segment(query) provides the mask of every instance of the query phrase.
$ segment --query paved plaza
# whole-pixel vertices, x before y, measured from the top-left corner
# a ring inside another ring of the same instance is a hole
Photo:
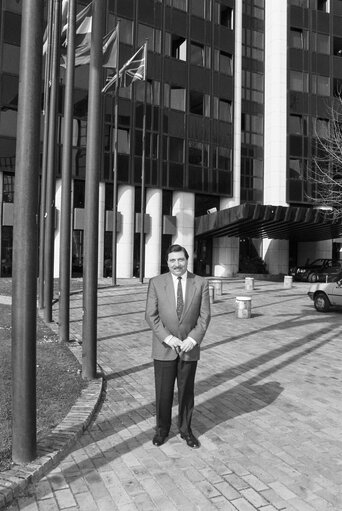
[[[192,451],[180,437],[176,428],[177,405],[174,409],[173,426],[168,441],[159,448],[152,445],[155,423],[153,365],[150,357],[151,334],[144,318],[147,284],[119,282],[119,287],[107,286],[98,291],[98,362],[104,375],[102,399],[91,423],[58,464],[24,495],[10,505],[10,510],[41,511],[63,510],[100,511],[177,511],[211,510],[242,511],[342,511],[342,348],[341,329],[342,311],[332,311],[325,314],[316,312],[307,295],[309,284],[297,283],[286,289],[283,282],[255,281],[254,289],[246,292],[244,280],[228,280],[223,283],[223,292],[212,305],[212,320],[203,343],[196,381],[196,402],[192,429],[199,438],[202,448]],[[75,341],[75,354],[81,356],[82,322],[82,295],[77,293],[71,296],[71,334]],[[252,315],[248,320],[235,316],[235,298],[242,295],[252,296]]]

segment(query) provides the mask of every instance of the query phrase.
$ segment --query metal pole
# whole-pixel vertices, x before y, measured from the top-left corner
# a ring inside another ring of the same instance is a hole
[[[116,79],[114,101],[114,154],[113,177],[113,223],[112,246],[112,282],[113,286],[117,285],[117,232],[117,194],[118,184],[117,180],[118,166],[118,113],[119,91],[119,72],[120,66],[119,57],[120,35],[120,26],[118,21],[117,28],[117,56]]]
[[[38,194],[40,147],[41,76],[42,70],[42,45],[44,0],[32,0],[23,3],[22,16],[19,94],[17,133],[15,184],[13,275],[12,288],[13,303],[12,308],[12,442],[12,460],[19,463],[31,461],[36,457],[36,327],[37,305],[38,225]]]
[[[93,13],[91,43],[91,54],[89,74],[88,111],[88,124],[86,170],[85,205],[84,252],[83,283],[83,332],[82,355],[82,374],[84,379],[96,379],[97,353],[97,303],[98,253],[98,219],[99,197],[99,179],[101,162],[102,106],[102,97],[101,92],[103,79],[102,74],[102,43],[104,28],[105,1],[101,0],[92,0]]]
[[[45,235],[45,224],[46,202],[47,157],[48,136],[49,116],[50,89],[51,81],[51,49],[52,27],[53,23],[52,19],[53,15],[52,3],[49,1],[48,8],[47,37],[47,47],[45,57],[44,99],[44,120],[43,143],[42,166],[41,175],[40,198],[39,245],[39,306],[42,310],[45,306],[44,293],[44,257]]]
[[[48,147],[47,164],[46,204],[45,223],[44,256],[44,271],[45,287],[44,298],[45,304],[44,313],[44,317],[47,322],[52,322],[53,281],[54,275],[54,244],[55,222],[55,190],[56,168],[56,144],[58,100],[59,78],[59,50],[61,10],[61,0],[54,0],[52,55],[51,80],[50,102],[49,109]]]
[[[71,190],[72,168],[72,148],[73,126],[73,108],[74,86],[75,44],[76,16],[76,0],[69,0],[68,13],[67,53],[66,74],[64,111],[64,132],[62,162],[62,183],[61,206],[60,260],[60,289],[59,312],[59,336],[61,341],[69,341],[70,299],[70,263],[71,241]]]
[[[147,84],[145,79],[144,84],[144,93],[143,116],[143,124],[142,147],[142,164],[141,187],[141,211],[140,234],[140,258],[139,279],[142,284],[144,280],[144,264],[145,234],[145,224],[144,220],[145,212],[145,173],[146,139],[146,112],[147,90]],[[146,59],[145,64],[146,66]]]

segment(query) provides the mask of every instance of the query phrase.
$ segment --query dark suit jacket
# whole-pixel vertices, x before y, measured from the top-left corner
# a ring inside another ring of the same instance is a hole
[[[209,324],[210,318],[210,306],[208,280],[189,272],[187,276],[186,293],[182,315],[179,321],[176,312],[176,304],[174,288],[171,273],[167,273],[152,278],[149,283],[148,293],[147,297],[145,318],[153,332],[152,349],[152,358],[159,360],[172,360],[176,358],[177,354],[173,349],[163,342],[166,337],[171,334],[182,340],[189,336],[195,340],[197,344],[193,349],[186,353],[181,353],[181,358],[186,361],[195,361],[200,359],[200,345]]]

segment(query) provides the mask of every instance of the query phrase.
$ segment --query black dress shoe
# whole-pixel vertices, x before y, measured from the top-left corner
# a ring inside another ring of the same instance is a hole
[[[199,448],[200,446],[198,439],[191,433],[190,433],[186,435],[182,434],[180,435],[182,439],[184,439],[189,447],[194,448]]]
[[[167,435],[163,436],[163,435],[156,434],[153,438],[152,443],[156,446],[161,446],[165,441],[167,437]]]

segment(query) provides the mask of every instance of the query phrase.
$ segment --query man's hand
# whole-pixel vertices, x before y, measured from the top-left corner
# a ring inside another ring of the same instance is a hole
[[[174,336],[172,336],[171,339],[168,340],[167,344],[178,353],[179,353],[180,349],[182,345],[182,341],[178,338]]]
[[[192,350],[196,345],[197,344],[196,341],[191,338],[187,337],[182,343],[181,350],[183,352],[188,352]]]

